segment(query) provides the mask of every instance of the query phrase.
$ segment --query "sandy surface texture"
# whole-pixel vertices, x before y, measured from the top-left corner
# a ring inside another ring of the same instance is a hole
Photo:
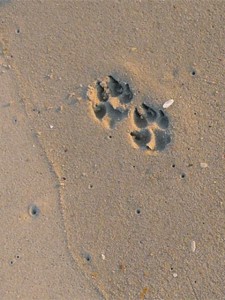
[[[225,296],[225,215],[224,200],[225,126],[224,81],[225,53],[224,49],[225,31],[225,1],[101,1],[14,0],[0,2],[0,98],[1,154],[0,158],[1,178],[0,276],[1,282],[0,299],[61,299],[90,300],[94,299],[125,300],[222,300]]]

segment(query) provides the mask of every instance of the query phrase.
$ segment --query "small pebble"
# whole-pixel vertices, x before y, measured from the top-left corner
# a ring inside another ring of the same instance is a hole
[[[105,255],[103,254],[101,254],[103,260],[105,260]]]
[[[54,126],[52,125],[50,125],[50,127],[52,130]]]
[[[200,163],[201,168],[207,168],[208,166],[208,164],[206,163],[202,163],[204,162]]]
[[[171,106],[174,102],[174,101],[175,100],[171,99],[167,101],[163,104],[163,108],[165,108],[165,109]]]
[[[173,277],[175,278],[179,275],[177,273],[173,273]]]

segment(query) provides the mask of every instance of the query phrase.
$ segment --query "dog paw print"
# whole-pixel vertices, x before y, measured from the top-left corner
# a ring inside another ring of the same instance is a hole
[[[88,88],[87,96],[90,102],[91,107],[91,111],[95,119],[101,122],[105,126],[109,128],[114,128],[117,123],[128,117],[129,105],[133,98],[133,93],[128,83],[117,81],[113,76],[109,75],[102,79],[96,81],[91,85]]]
[[[122,82],[109,75],[100,80],[96,80],[93,84],[89,85],[87,95],[90,105],[90,109],[94,119],[101,123],[104,127],[112,129],[116,127],[117,123],[128,118],[131,123],[131,129],[129,133],[131,141],[134,147],[151,153],[164,150],[171,141],[171,136],[169,128],[170,124],[169,119],[163,109],[158,109],[149,103],[143,101],[140,105],[133,107],[134,104],[132,104],[134,95],[128,83]]]
[[[148,151],[161,151],[165,149],[167,145],[171,142],[171,135],[169,129],[169,118],[162,109],[157,109],[148,103],[144,102],[140,105],[135,107],[132,112],[130,116],[133,129],[130,133],[131,140],[135,148],[139,148]]]

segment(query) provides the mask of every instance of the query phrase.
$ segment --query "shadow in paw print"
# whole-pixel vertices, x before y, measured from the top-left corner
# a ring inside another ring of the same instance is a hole
[[[102,84],[98,81],[96,85],[98,99],[102,102],[106,102],[109,98],[109,96],[105,90],[105,88],[101,85]]]
[[[109,103],[107,103],[107,115],[109,116],[110,120],[110,127],[113,128],[115,127],[116,123],[121,121],[125,118],[126,118],[128,114],[128,110],[127,109],[125,110],[121,108],[116,109]]]
[[[120,98],[121,103],[126,104],[130,103],[132,101],[133,97],[133,92],[132,92],[128,83],[127,82],[124,86],[123,91],[123,93]]]
[[[146,103],[142,103],[142,106],[145,111],[148,122],[154,122],[157,118],[157,111],[153,109],[150,105]]]
[[[157,122],[158,126],[162,129],[167,129],[169,126],[169,120],[168,118],[162,110],[159,110],[159,116]]]
[[[109,78],[109,89],[112,97],[116,97],[122,94],[123,92],[123,88],[121,84],[114,78],[110,75],[108,76]]]
[[[168,132],[160,130],[158,130],[156,129],[154,133],[155,135],[155,150],[160,151],[164,150],[166,148],[167,144],[169,144],[171,142],[171,138]]]
[[[134,121],[137,127],[142,128],[143,128],[147,127],[148,123],[144,114],[142,113],[144,112],[139,111],[141,110],[136,107],[134,111]]]
[[[106,106],[102,103],[103,104],[99,104],[94,107],[94,111],[95,115],[99,120],[103,119],[106,114]]]
[[[132,136],[132,137],[135,143],[140,147],[144,149],[146,149],[148,143],[150,142],[151,138],[151,134],[148,129],[143,129],[139,131],[134,131],[129,134]]]

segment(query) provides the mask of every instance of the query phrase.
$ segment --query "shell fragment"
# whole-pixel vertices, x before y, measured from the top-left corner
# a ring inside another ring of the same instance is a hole
[[[163,108],[165,108],[165,109],[171,106],[174,102],[174,101],[175,100],[171,99],[167,101],[163,104]]]

